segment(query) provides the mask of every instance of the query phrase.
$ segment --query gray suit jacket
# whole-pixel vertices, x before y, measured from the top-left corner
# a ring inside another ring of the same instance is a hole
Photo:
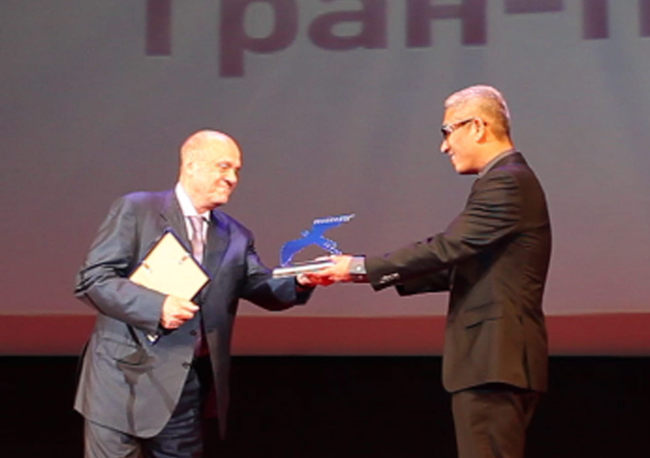
[[[547,387],[547,337],[542,306],[542,298],[550,258],[551,242],[550,224],[544,193],[536,177],[520,153],[515,153],[501,159],[484,175],[475,181],[464,209],[442,233],[380,257],[370,257],[365,260],[371,285],[376,289],[395,286],[402,295],[450,290],[443,359],[443,385],[451,392],[491,382],[506,383],[522,388],[544,391]]]
[[[269,270],[263,266],[254,249],[252,234],[236,221],[220,211],[212,211],[203,264],[212,279],[194,300],[202,307],[195,317],[176,330],[163,332],[159,325],[164,295],[133,283],[127,278],[166,229],[172,229],[184,240],[187,250],[191,251],[184,220],[173,191],[157,193],[136,193],[125,196],[115,202],[101,227],[77,278],[75,294],[98,311],[95,327],[84,353],[74,407],[89,420],[140,437],[150,437],[158,433],[167,422],[178,400],[192,360],[199,323],[202,319],[214,375],[218,414],[223,435],[229,396],[228,388],[231,336],[239,298],[244,298],[268,309],[280,310],[308,300],[309,293],[297,294],[294,279],[272,279]],[[162,333],[158,341],[153,344],[145,337],[149,333]]]

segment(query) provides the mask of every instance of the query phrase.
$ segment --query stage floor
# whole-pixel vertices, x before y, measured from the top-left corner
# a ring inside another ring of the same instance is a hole
[[[214,433],[208,437],[209,451],[218,449],[220,457],[345,458],[349,457],[396,458],[419,457],[454,458],[455,448],[448,396],[440,386],[440,357],[238,357],[233,360],[232,403],[228,440],[218,443]],[[648,415],[650,411],[650,358],[580,357],[552,357],[551,362],[551,389],[542,402],[530,430],[527,458],[610,458],[614,456],[638,457],[647,455],[650,446]],[[0,357],[2,405],[0,420],[0,448],[3,458],[24,457],[82,457],[82,420],[71,408],[77,360],[71,357]]]

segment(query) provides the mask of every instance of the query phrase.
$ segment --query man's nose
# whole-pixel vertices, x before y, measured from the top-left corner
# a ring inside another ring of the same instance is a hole
[[[441,153],[446,154],[449,152],[449,145],[447,141],[447,139],[443,139],[441,145],[440,144],[440,149]]]
[[[233,169],[229,169],[226,173],[224,177],[225,180],[232,185],[236,184],[238,180],[238,177],[237,172]]]

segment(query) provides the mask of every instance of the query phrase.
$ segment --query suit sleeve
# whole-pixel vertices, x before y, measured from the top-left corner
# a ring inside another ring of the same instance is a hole
[[[77,276],[75,290],[75,295],[96,309],[101,313],[128,324],[152,332],[157,331],[165,295],[138,285],[129,280],[128,276],[139,261],[137,258],[139,249],[138,224],[134,204],[125,196],[114,203],[107,217],[101,226],[84,263]]]
[[[261,261],[254,247],[254,243],[251,237],[246,250],[246,278],[242,296],[243,298],[248,300],[259,306],[269,310],[283,310],[295,305],[305,304],[311,295],[312,290],[297,292],[295,278],[272,278],[271,272]]]
[[[445,269],[431,274],[416,277],[395,285],[396,289],[400,296],[405,296],[417,294],[447,291],[450,289],[450,275],[451,269]]]
[[[367,257],[366,264],[369,280],[375,291],[389,286],[402,285],[402,291],[407,292],[404,286],[419,286],[417,279],[430,275],[434,285],[432,291],[444,285],[436,273],[444,271],[449,272],[453,265],[475,255],[483,250],[516,232],[521,220],[521,199],[518,183],[513,175],[505,171],[493,171],[475,182],[463,212],[456,217],[444,232],[378,257]],[[420,283],[419,288],[411,287],[411,292],[423,292],[427,289]]]

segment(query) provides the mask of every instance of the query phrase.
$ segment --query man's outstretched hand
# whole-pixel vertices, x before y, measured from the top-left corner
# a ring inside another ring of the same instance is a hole
[[[351,282],[353,279],[350,269],[350,264],[354,256],[346,255],[333,255],[328,258],[335,264],[315,272],[310,272],[302,274],[312,283],[316,285],[328,286],[334,283]]]

